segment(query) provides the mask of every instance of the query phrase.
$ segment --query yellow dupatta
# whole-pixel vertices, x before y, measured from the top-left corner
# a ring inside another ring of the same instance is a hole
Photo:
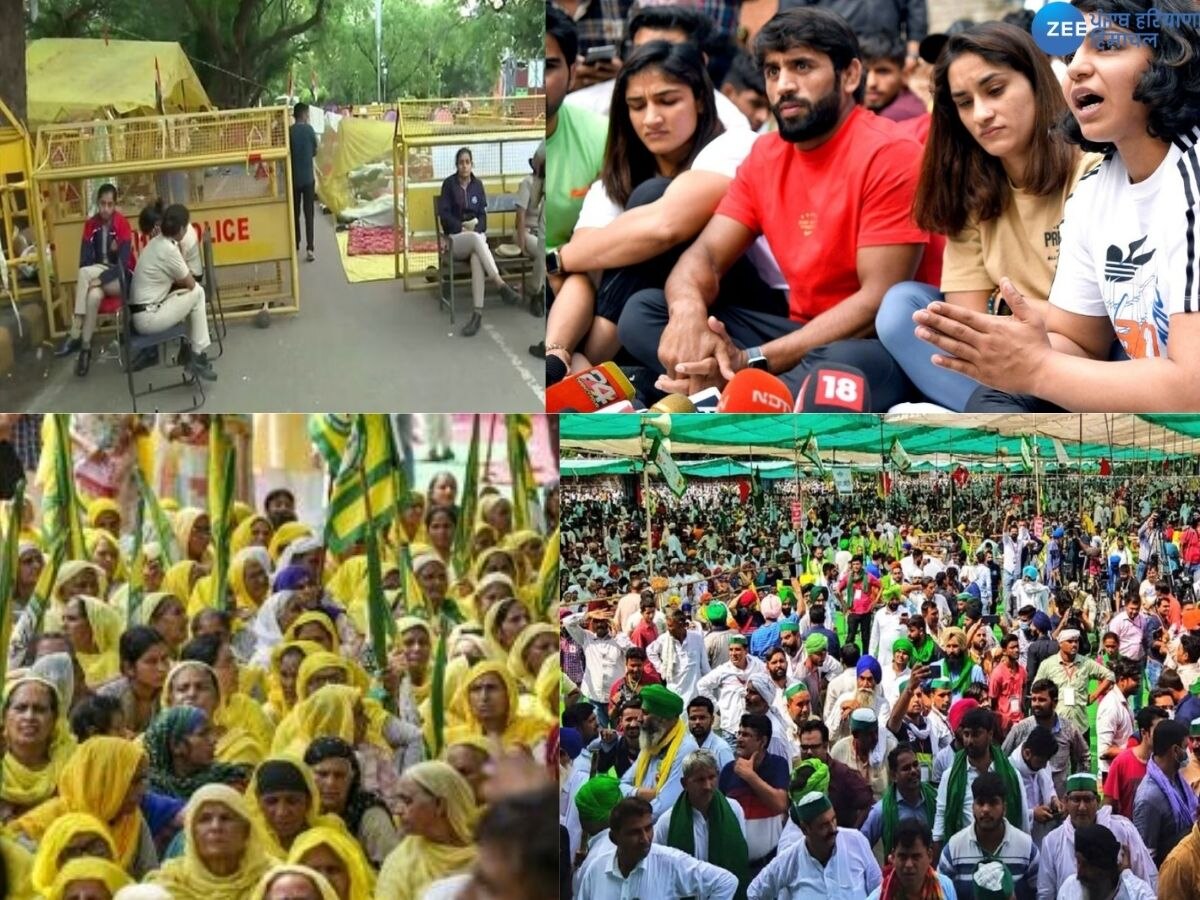
[[[271,655],[270,669],[267,675],[267,702],[265,712],[274,725],[278,725],[281,719],[294,708],[295,703],[289,703],[286,698],[281,678],[281,670],[282,658],[289,649],[299,649],[305,658],[311,653],[324,652],[324,648],[315,642],[307,641],[284,641],[273,649]],[[302,698],[297,697],[297,702]]]
[[[289,755],[301,758],[314,739],[318,737],[338,737],[353,746],[355,734],[354,706],[361,699],[361,692],[358,688],[347,685],[330,684],[321,688],[311,696],[299,702],[280,724],[275,733],[271,753]]]
[[[270,889],[279,878],[289,875],[300,875],[309,880],[316,888],[320,896],[320,900],[340,900],[339,896],[329,881],[320,873],[309,867],[292,863],[275,865],[264,874],[255,888],[249,900],[264,900]]]
[[[114,895],[122,888],[133,883],[125,870],[109,861],[93,857],[80,857],[69,861],[57,875],[50,888],[45,894],[46,900],[63,900],[71,884],[82,881],[98,881],[104,884],[110,896]]]
[[[55,820],[46,831],[39,842],[32,862],[31,881],[36,894],[43,896],[48,893],[60,868],[59,857],[74,839],[81,835],[95,835],[105,842],[112,857],[116,858],[117,851],[107,826],[92,814],[84,812],[71,812]]]
[[[119,644],[124,625],[121,613],[100,599],[84,595],[77,595],[72,599],[82,602],[87,620],[90,626],[97,652],[87,653],[76,651],[74,655],[84,672],[87,685],[94,688],[120,675]]]
[[[252,532],[254,524],[258,522],[264,522],[274,531],[268,518],[260,514],[251,514],[238,523],[231,534],[230,541],[230,554],[235,554],[243,549],[252,545],[253,536]]]
[[[641,788],[643,780],[648,770],[651,759],[665,748],[666,751],[657,771],[655,789],[656,793],[661,793],[665,785],[674,761],[685,736],[688,732],[682,719],[678,719],[675,724],[659,742],[648,750],[642,750],[635,764],[634,787]]]
[[[261,709],[248,698],[238,694],[242,701],[232,708],[226,702],[221,690],[219,679],[213,669],[205,663],[195,660],[179,662],[171,668],[164,683],[161,696],[161,707],[168,708],[175,705],[170,697],[174,679],[182,672],[189,668],[197,668],[207,673],[212,680],[217,697],[217,704],[212,717],[213,724],[224,730],[217,740],[215,754],[217,761],[236,764],[257,765],[265,755],[267,745],[245,725],[245,703],[251,704],[262,717]],[[270,735],[269,723],[258,730]]]
[[[58,701],[59,714],[53,727],[48,752],[48,764],[40,769],[31,769],[22,764],[11,752],[4,754],[0,763],[2,774],[0,781],[0,798],[16,806],[27,808],[33,807],[52,797],[56,792],[62,772],[76,749],[77,743],[66,722],[66,707],[69,701],[61,698],[55,685],[46,679],[37,676],[27,675],[14,680],[5,687],[5,710],[12,693],[23,684],[36,683],[47,687]]]
[[[301,833],[294,841],[288,856],[288,862],[303,865],[307,853],[324,845],[340,859],[349,873],[350,889],[348,900],[371,900],[375,895],[376,876],[359,843],[341,826],[317,825]]]
[[[302,775],[310,801],[305,813],[305,824],[310,828],[319,823],[335,817],[322,816],[320,812],[320,796],[313,773],[300,757],[284,754],[273,754],[260,762],[259,767],[272,762],[290,764]],[[262,810],[257,787],[256,773],[251,778],[245,793],[251,817],[258,824],[266,843],[267,853],[279,859],[286,859],[287,851],[280,845],[277,837],[267,821]]]
[[[526,716],[521,714],[516,682],[505,663],[493,661],[483,661],[471,669],[467,678],[458,690],[451,703],[463,724],[450,729],[447,733],[447,741],[457,740],[466,735],[486,735],[484,727],[471,708],[468,697],[471,685],[485,675],[494,673],[500,678],[505,689],[508,703],[507,719],[503,733],[498,737],[505,748],[520,746],[530,749],[546,739],[552,723],[543,719]]]

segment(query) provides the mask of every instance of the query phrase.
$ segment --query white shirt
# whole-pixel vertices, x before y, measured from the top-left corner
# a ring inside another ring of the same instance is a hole
[[[950,778],[950,773],[955,757],[951,755],[949,761],[942,772],[937,789],[937,807],[932,831],[934,840],[946,843],[952,835],[945,834],[945,819]],[[973,799],[971,786],[980,772],[968,761],[966,767],[966,789],[964,793],[962,815],[958,823],[960,831],[973,824]],[[1026,808],[1026,802],[1022,791],[1022,806],[1021,815],[1022,821],[1027,822],[1030,814]],[[995,763],[993,759],[988,771],[995,772]]]
[[[683,763],[687,756],[699,748],[691,734],[685,733],[661,789],[651,802],[653,815],[655,821],[669,811],[682,793],[682,779]],[[630,796],[640,789],[654,789],[658,783],[658,773],[665,753],[665,749],[649,761],[646,771],[640,783],[635,783],[637,768],[636,760],[627,770],[621,779],[621,791],[624,796]]]
[[[875,657],[886,670],[892,660],[892,645],[896,639],[907,635],[907,620],[913,613],[903,602],[893,612],[886,604],[876,610],[873,618],[869,643],[869,654]],[[901,614],[905,615],[902,621]]]
[[[695,853],[695,858],[701,860],[707,860],[708,856],[709,829],[707,820],[704,814],[698,810],[692,808],[693,830]],[[654,825],[653,840],[656,844],[667,845],[671,815],[662,815]],[[726,799],[737,820],[744,839],[746,833],[746,822],[744,812],[739,802],[727,797]]]
[[[1128,870],[1123,870],[1120,875],[1118,889],[1109,900],[1155,900],[1155,891],[1141,879]],[[1086,900],[1077,876],[1073,874],[1064,881],[1057,895],[1060,900]]]
[[[712,699],[717,706],[720,716],[720,727],[727,732],[736,732],[745,707],[745,688],[751,675],[766,672],[766,667],[760,658],[747,655],[745,668],[739,669],[731,662],[725,662],[713,669],[698,682],[697,688],[699,693]]]
[[[603,704],[607,707],[610,686],[624,674],[624,651],[634,645],[626,635],[619,632],[604,639],[597,638],[595,634],[581,626],[586,614],[579,613],[566,617],[562,626],[583,651],[585,662],[585,671],[580,689],[584,696],[590,700]]]
[[[881,870],[865,837],[859,831],[838,827],[834,853],[826,865],[820,865],[808,852],[806,841],[800,840],[778,855],[751,883],[747,891],[748,900],[853,900],[860,900],[881,884]]]
[[[179,242],[179,247],[190,272],[194,277],[199,278],[203,275],[203,265],[197,229],[190,224],[185,228],[183,236]]]
[[[1101,755],[1105,749],[1115,746],[1123,750],[1134,731],[1134,721],[1127,699],[1120,690],[1114,687],[1108,691],[1099,703],[1096,716],[1097,738],[1097,755],[1099,762],[1099,769],[1102,778],[1106,775],[1111,765],[1111,760],[1104,760]]]
[[[567,93],[564,103],[587,109],[597,115],[607,119],[610,114],[615,78]],[[746,116],[724,95],[718,89],[714,94],[715,108],[718,118],[725,127],[726,131],[739,130],[750,132],[750,123]]]
[[[1025,829],[1031,836],[1039,847],[1050,824],[1041,825],[1033,821],[1032,810],[1038,806],[1048,805],[1055,792],[1051,772],[1048,763],[1036,772],[1030,769],[1022,757],[1022,747],[1018,746],[1009,754],[1008,758],[1021,779],[1025,801]]]
[[[720,768],[724,769],[725,765],[734,761],[734,753],[728,742],[711,730],[700,748],[712,752],[716,758]]]
[[[131,294],[133,305],[159,304],[174,288],[174,284],[187,278],[191,273],[176,242],[160,234],[149,241],[139,254],[133,278]]]
[[[663,679],[667,688],[684,699],[685,704],[699,693],[698,685],[701,677],[711,671],[702,634],[697,630],[689,629],[682,642],[675,640],[667,631],[660,635],[646,649],[648,659]]]
[[[1049,614],[1049,587],[1036,581],[1027,581],[1022,578],[1015,582],[1012,588],[1012,593],[1015,599],[1015,606],[1018,611],[1026,606],[1031,605],[1037,610]]]
[[[1074,876],[1076,869],[1076,859],[1074,850],[1075,828],[1068,819],[1044,837],[1039,860],[1038,885],[1038,900],[1054,900],[1069,876]],[[1152,890],[1157,886],[1158,871],[1139,833],[1128,818],[1115,814],[1110,806],[1105,805],[1098,808],[1097,823],[1109,829],[1120,844],[1127,849],[1131,874],[1149,884]]]
[[[1129,184],[1129,174],[1119,154],[1114,154],[1080,180],[1064,208],[1059,261],[1048,299],[1052,305],[1083,316],[1108,317],[1127,354],[1133,358],[1166,357],[1171,317],[1200,310],[1200,258],[1191,250],[1197,238],[1196,213],[1200,211],[1200,184],[1196,174],[1199,128],[1194,128],[1167,145],[1166,157],[1149,177],[1137,184]]]
[[[652,843],[648,856],[636,865],[627,878],[621,875],[616,862],[616,848],[599,853],[586,863],[580,880],[578,900],[675,900],[692,896],[698,900],[732,900],[737,889],[737,878],[731,873],[672,848]]]

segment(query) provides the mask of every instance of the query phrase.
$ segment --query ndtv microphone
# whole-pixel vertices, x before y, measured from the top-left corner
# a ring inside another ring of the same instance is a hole
[[[851,366],[832,363],[822,365],[807,376],[797,399],[795,412],[871,412],[870,390],[864,371]]]
[[[594,412],[610,404],[633,399],[636,393],[629,380],[615,363],[611,361],[581,372],[571,373],[559,383],[546,390],[546,409],[547,413],[574,412]]]
[[[763,370],[747,368],[740,371],[729,382],[722,393],[716,412],[737,413],[760,412],[767,413],[793,412],[793,402],[790,390],[779,378]]]

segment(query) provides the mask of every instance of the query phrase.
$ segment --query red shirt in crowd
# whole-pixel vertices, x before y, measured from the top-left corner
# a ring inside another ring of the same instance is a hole
[[[764,235],[789,286],[790,319],[806,323],[858,291],[861,286],[857,272],[858,248],[899,244],[929,245],[930,235],[916,226],[911,214],[923,148],[909,131],[858,106],[829,140],[812,151],[802,151],[775,133],[757,139],[716,212],[736,220],[756,234]],[[913,279],[936,286],[941,281],[941,255],[926,251]]]
[[[992,708],[1000,721],[1002,734],[1006,734],[1010,728],[1024,717],[1022,704],[1025,682],[1027,677],[1025,668],[1019,665],[1015,671],[1011,670],[1006,662],[1002,661],[995,665],[989,680],[989,695],[992,701]]]
[[[1135,744],[1131,741],[1129,746],[1118,754],[1111,763],[1109,771],[1103,785],[1103,791],[1106,798],[1115,798],[1115,809],[1118,814],[1127,818],[1132,818],[1133,804],[1137,789],[1147,770],[1147,763],[1140,760],[1132,751]]]

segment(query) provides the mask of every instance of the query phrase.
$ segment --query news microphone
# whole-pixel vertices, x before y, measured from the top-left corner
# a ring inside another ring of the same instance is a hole
[[[691,413],[696,412],[696,407],[690,398],[681,394],[668,394],[649,407],[649,411],[656,413]]]
[[[872,410],[869,385],[863,371],[849,365],[830,363],[821,365],[807,376],[797,398],[795,412],[868,412]]]
[[[793,402],[790,390],[778,377],[759,369],[748,368],[740,371],[727,384],[718,403],[717,412],[740,413],[754,412],[771,413],[793,412]]]
[[[635,389],[616,363],[609,361],[581,372],[571,373],[559,383],[548,388],[546,392],[546,412],[551,413],[560,413],[569,411],[594,412],[607,405],[635,398]]]

